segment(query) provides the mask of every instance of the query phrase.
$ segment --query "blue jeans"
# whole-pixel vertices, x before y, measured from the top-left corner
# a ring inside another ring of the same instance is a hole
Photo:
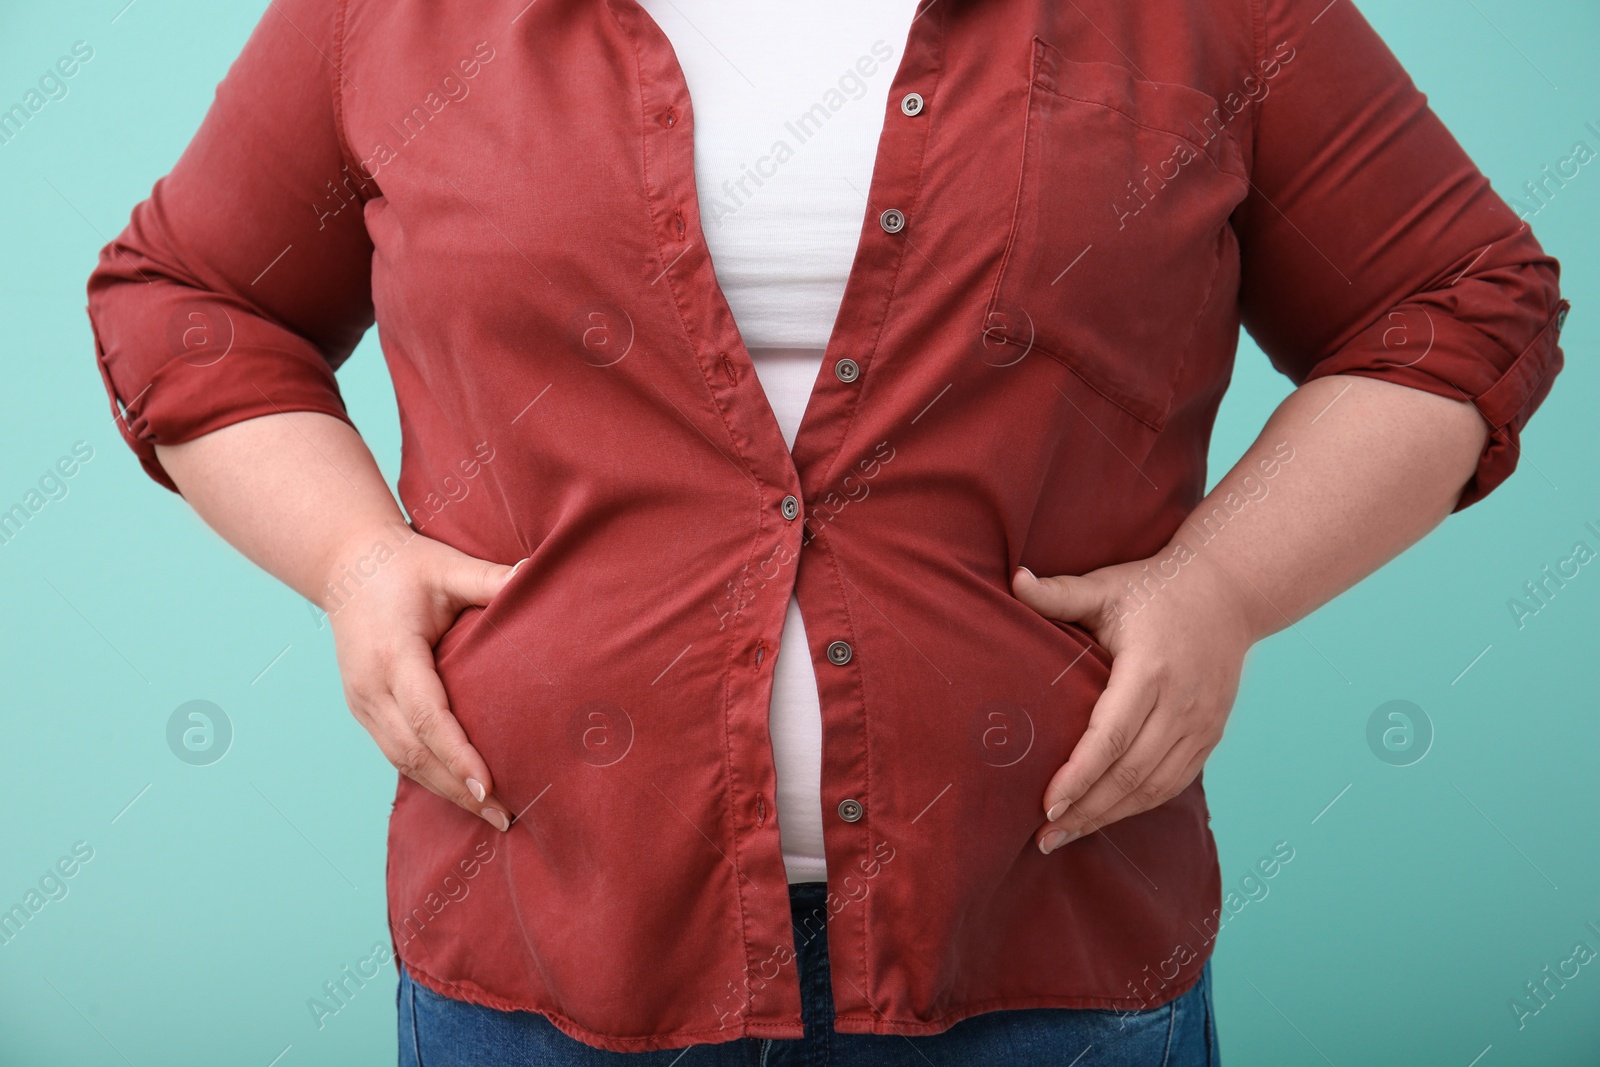
[[[796,942],[805,1037],[801,1039],[742,1038],[730,1042],[659,1051],[623,1053],[595,1049],[563,1033],[538,1013],[499,1011],[444,997],[413,981],[402,966],[398,998],[400,1067],[649,1067],[779,1067],[783,1065],[869,1067],[1218,1067],[1220,1062],[1211,996],[1209,960],[1198,983],[1181,997],[1159,1008],[1131,1012],[1085,1009],[1027,1009],[994,1011],[968,1018],[940,1034],[915,1037],[835,1033],[825,930],[807,940],[797,925]],[[810,882],[790,886],[793,914],[812,915],[825,906],[826,883]]]

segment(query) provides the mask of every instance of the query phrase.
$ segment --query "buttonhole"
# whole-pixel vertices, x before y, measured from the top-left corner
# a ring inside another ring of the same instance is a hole
[[[675,210],[674,215],[676,226],[677,234],[680,239],[684,236],[685,228],[681,210]]]
[[[721,362],[728,380],[730,384],[736,384],[737,378],[735,368],[726,353],[720,353]]]
[[[755,656],[755,664],[759,669],[764,659],[765,647],[764,642],[758,642],[756,647]]]
[[[766,808],[763,797],[758,794],[757,803],[758,828],[764,826],[766,812]]]

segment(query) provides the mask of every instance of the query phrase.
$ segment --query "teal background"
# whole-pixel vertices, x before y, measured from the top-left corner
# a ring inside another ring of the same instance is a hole
[[[173,496],[147,480],[117,436],[94,364],[82,288],[97,253],[182,150],[264,5],[112,0],[0,8],[0,105],[8,106],[79,39],[96,55],[0,154],[0,345],[8,386],[0,395],[0,510],[10,506],[80,440],[94,456],[0,554],[4,838],[0,845],[0,910],[18,902],[77,841],[94,856],[0,953],[0,1065],[340,1065],[395,1062],[392,965],[319,1028],[306,1001],[386,940],[383,886],[385,834],[394,773],[343,705],[329,634],[304,601],[238,556]],[[1229,1065],[1572,1065],[1600,1063],[1600,961],[1589,963],[1520,1029],[1507,1001],[1583,942],[1600,952],[1600,718],[1596,714],[1600,562],[1586,567],[1519,631],[1506,602],[1581,539],[1600,550],[1594,347],[1600,318],[1600,160],[1587,166],[1533,221],[1574,305],[1562,342],[1569,365],[1524,439],[1524,465],[1509,483],[1338,601],[1253,651],[1231,726],[1205,775],[1227,884],[1235,887],[1280,840],[1295,856],[1223,930],[1215,959],[1220,1036]],[[1589,0],[1557,0],[1534,9],[1508,0],[1369,0],[1363,8],[1502,195],[1514,193],[1600,126],[1600,10]],[[1214,473],[1238,457],[1288,387],[1247,340],[1213,447]],[[349,406],[392,482],[399,461],[396,409],[372,333],[340,375]],[[166,746],[167,717],[193,699],[214,700],[233,723],[231,750],[210,767],[181,763]],[[1403,768],[1380,762],[1366,741],[1369,715],[1394,698],[1419,704],[1436,734],[1424,759]]]

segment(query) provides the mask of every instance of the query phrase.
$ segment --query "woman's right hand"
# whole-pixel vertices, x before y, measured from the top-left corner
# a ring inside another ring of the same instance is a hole
[[[352,538],[333,564],[337,574],[322,605],[329,615],[347,705],[387,758],[403,774],[505,832],[511,823],[507,805],[494,795],[491,772],[450,711],[447,694],[436,670],[433,647],[466,607],[487,605],[506,583],[516,567],[475,558],[403,526],[386,525],[381,531]],[[371,569],[372,577],[354,576]]]
[[[452,714],[433,658],[433,647],[467,606],[486,606],[503,587],[515,567],[471,557],[408,526],[366,443],[349,421],[316,411],[280,411],[235,422],[185,442],[155,445],[156,457],[197,513],[235,548],[329,613],[346,702],[397,770],[504,831],[511,818],[506,804],[494,796],[491,773]]]

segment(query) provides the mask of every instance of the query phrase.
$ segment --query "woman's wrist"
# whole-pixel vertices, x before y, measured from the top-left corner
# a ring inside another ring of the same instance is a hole
[[[1275,633],[1289,623],[1282,613],[1273,608],[1257,586],[1247,578],[1248,561],[1231,557],[1224,547],[1197,539],[1194,523],[1186,520],[1158,558],[1169,572],[1177,566],[1179,581],[1194,584],[1199,600],[1210,606],[1207,615],[1212,622],[1241,637],[1249,646]]]
[[[399,511],[388,514],[372,514],[354,522],[338,536],[322,555],[314,572],[318,579],[318,586],[307,596],[324,611],[332,614],[348,604],[362,587],[403,559],[406,549],[419,534],[405,521]]]

